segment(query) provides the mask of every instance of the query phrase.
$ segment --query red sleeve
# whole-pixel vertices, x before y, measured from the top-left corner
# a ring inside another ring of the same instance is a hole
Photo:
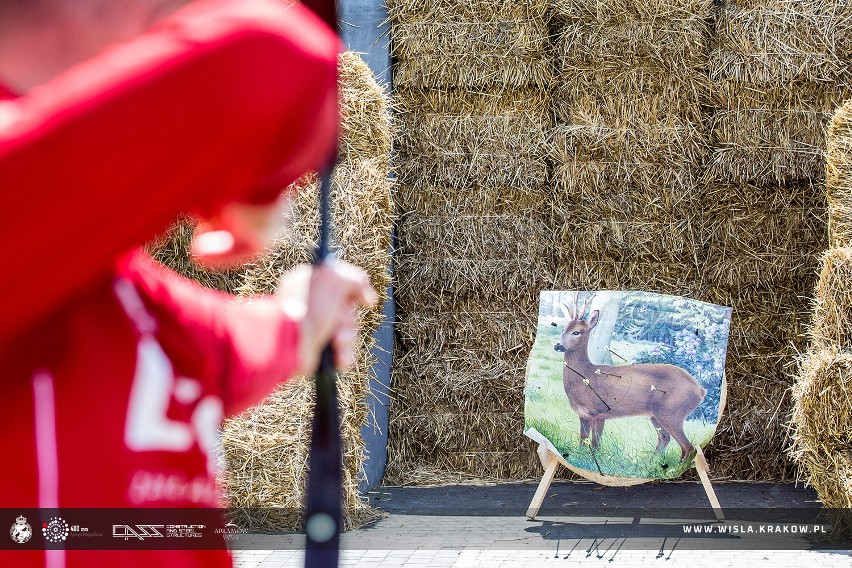
[[[149,239],[165,228],[179,212],[209,214],[228,201],[268,202],[305,171],[319,168],[329,155],[337,136],[336,58],[339,41],[312,13],[300,7],[284,8],[263,0],[210,0],[194,3],[134,41],[115,46],[14,101],[0,101],[0,185],[3,189],[0,210],[0,255],[5,278],[0,279],[0,338],[35,322],[104,273],[119,254]]]
[[[299,333],[298,324],[285,316],[278,302],[271,298],[258,298],[249,303],[237,303],[234,297],[205,288],[179,275],[142,254],[131,256],[120,272],[134,282],[158,322],[157,337],[178,372],[204,381],[222,397],[227,415],[233,415],[258,402],[272,391],[274,387],[292,377],[298,365],[298,351]]]

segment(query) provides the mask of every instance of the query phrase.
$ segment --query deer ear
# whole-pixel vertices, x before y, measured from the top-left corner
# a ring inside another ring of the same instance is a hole
[[[589,316],[587,322],[590,329],[594,328],[597,324],[599,322],[599,318],[600,314],[599,310],[593,310]]]

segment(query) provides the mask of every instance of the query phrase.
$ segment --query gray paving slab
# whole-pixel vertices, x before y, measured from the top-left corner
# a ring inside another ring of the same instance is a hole
[[[593,484],[558,482],[551,487],[539,515],[533,521],[524,515],[535,488],[534,484],[424,488],[381,487],[369,495],[373,505],[389,514],[385,519],[342,535],[341,566],[356,568],[394,567],[419,568],[505,567],[590,565],[647,568],[670,566],[676,562],[716,568],[751,566],[778,568],[788,566],[852,567],[852,546],[827,546],[814,534],[780,532],[805,516],[824,514],[812,490],[795,485],[737,483],[717,484],[716,490],[728,519],[717,523],[699,483],[661,483],[629,488],[604,488]],[[279,568],[303,565],[300,535],[244,535],[251,538],[234,555],[238,568]],[[759,534],[760,527],[771,527],[779,533]]]

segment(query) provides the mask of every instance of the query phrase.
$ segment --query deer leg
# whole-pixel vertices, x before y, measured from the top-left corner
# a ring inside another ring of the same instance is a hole
[[[590,420],[585,418],[580,417],[580,442],[582,446],[587,439],[589,435],[590,431]]]
[[[676,418],[672,419],[666,418],[660,420],[661,425],[675,438],[681,449],[681,462],[685,461],[691,457],[692,446],[683,429],[683,421],[685,418],[679,420]]]
[[[670,433],[664,428],[662,426],[654,417],[650,417],[652,425],[656,431],[658,436],[658,443],[656,449],[656,453],[662,453],[668,445],[670,441],[671,437]]]
[[[591,444],[592,448],[596,449],[599,447],[600,439],[602,435],[605,423],[605,419],[594,419],[592,421]]]

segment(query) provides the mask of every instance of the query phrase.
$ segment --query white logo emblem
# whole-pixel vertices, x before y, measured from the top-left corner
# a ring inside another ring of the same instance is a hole
[[[164,525],[113,525],[113,537],[118,538],[123,538],[125,541],[131,538],[135,538],[142,541],[146,538],[163,538],[163,535],[160,531],[164,529]]]
[[[65,541],[69,533],[69,525],[61,517],[53,517],[49,522],[43,525],[42,532],[47,541],[53,543],[61,542]]]
[[[27,522],[26,517],[20,516],[16,519],[16,523],[11,527],[10,534],[13,541],[19,544],[23,544],[29,541],[32,536],[32,528]]]

